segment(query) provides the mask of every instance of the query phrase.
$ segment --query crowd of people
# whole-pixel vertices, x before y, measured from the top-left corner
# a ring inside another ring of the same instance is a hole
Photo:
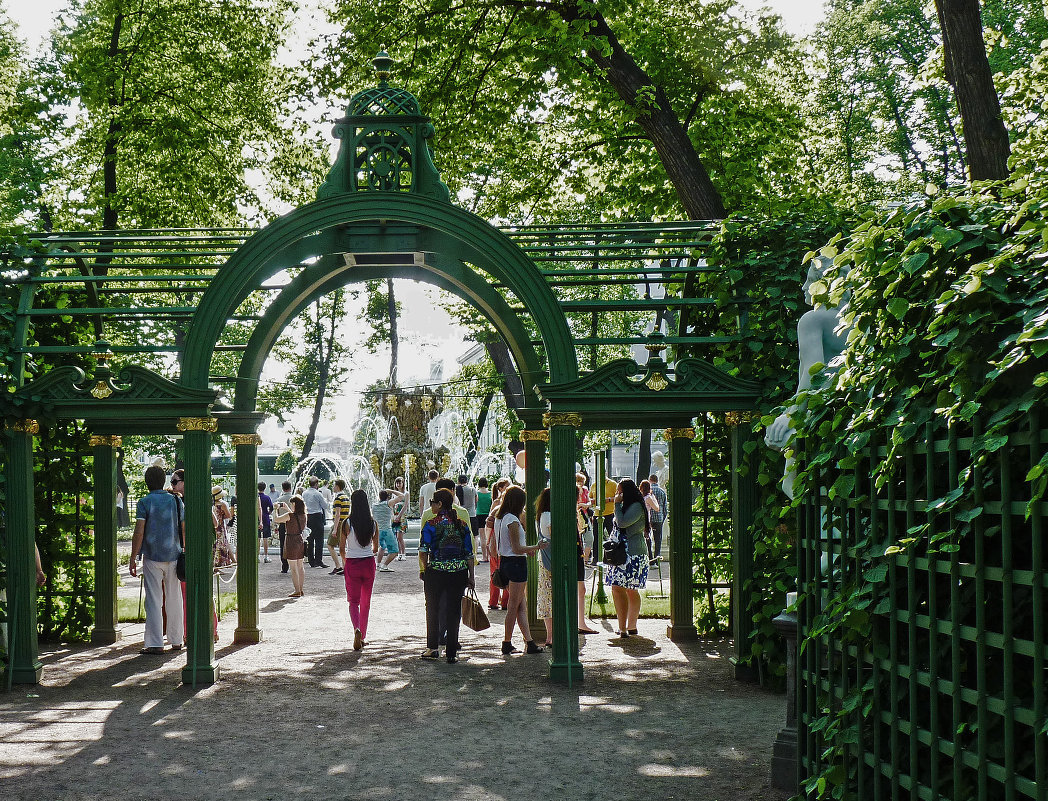
[[[465,474],[456,481],[432,470],[419,492],[420,527],[418,564],[426,605],[426,659],[458,660],[461,602],[466,589],[476,590],[476,564],[489,563],[488,609],[505,611],[502,655],[541,653],[553,644],[553,587],[551,541],[565,534],[552,527],[549,486],[538,495],[530,522],[538,536],[536,544],[527,545],[528,515],[525,490],[502,477],[490,486],[486,478],[478,478],[474,487]],[[302,486],[283,481],[280,495],[259,482],[256,503],[260,563],[269,563],[270,538],[276,535],[282,572],[290,574],[292,599],[305,595],[305,568],[331,568],[330,574],[343,576],[355,651],[366,647],[371,603],[377,572],[393,572],[392,562],[405,560],[405,535],[410,508],[402,476],[371,498],[361,488],[350,493],[344,480],[335,478],[330,487],[311,475]],[[581,472],[577,477],[575,527],[578,635],[597,634],[585,618],[586,571],[596,559],[593,518],[603,518],[606,537],[625,543],[626,561],[604,566],[604,581],[610,588],[616,612],[618,639],[635,636],[649,566],[661,557],[662,527],[666,517],[666,495],[654,474],[639,485],[629,478],[605,483],[605,505],[595,510],[596,490]],[[148,494],[138,501],[130,574],[136,575],[138,555],[143,557],[146,621],[144,653],[163,653],[164,634],[173,651],[183,647],[185,627],[184,584],[175,577],[175,562],[184,548],[184,473],[176,470],[166,491],[164,468],[155,465],[145,471]],[[212,519],[215,530],[214,563],[217,567],[234,564],[237,556],[229,538],[235,516],[220,485],[212,488]],[[537,615],[545,623],[546,637],[541,644],[533,640],[525,606],[530,556],[537,556]],[[519,630],[523,648],[514,645],[514,630]],[[183,596],[182,610],[176,610],[175,598]],[[323,562],[325,544],[331,564]]]

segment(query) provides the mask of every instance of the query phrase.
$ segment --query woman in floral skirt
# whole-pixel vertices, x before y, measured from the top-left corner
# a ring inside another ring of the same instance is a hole
[[[614,499],[614,522],[620,538],[626,540],[627,562],[620,566],[605,566],[605,583],[610,586],[618,623],[618,637],[623,638],[638,634],[637,625],[641,604],[640,590],[645,587],[648,571],[648,552],[646,540],[650,538],[650,523],[643,496],[634,481],[626,478],[618,484]]]

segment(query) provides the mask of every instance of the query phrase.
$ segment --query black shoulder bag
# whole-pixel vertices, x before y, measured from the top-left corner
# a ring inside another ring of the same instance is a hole
[[[500,566],[491,572],[490,582],[497,588],[504,589],[510,584],[508,579]],[[498,554],[500,539],[500,531],[497,530],[496,537],[497,541],[496,550]],[[497,528],[502,520],[496,519],[495,525]],[[500,560],[502,558],[500,553]]]
[[[619,529],[617,525],[613,525],[612,535],[602,543],[603,552],[603,562],[610,566],[620,566],[625,565],[628,560],[628,556],[626,538]]]

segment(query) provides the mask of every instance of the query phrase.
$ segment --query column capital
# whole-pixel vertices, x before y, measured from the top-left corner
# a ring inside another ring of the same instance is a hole
[[[753,418],[753,412],[735,411],[730,411],[725,413],[724,420],[729,427],[734,428],[741,424],[750,422]]]
[[[231,437],[232,444],[235,446],[242,446],[251,445],[258,446],[262,444],[262,437],[256,433],[250,434],[233,434]]]
[[[90,446],[94,447],[101,446],[118,447],[122,445],[122,439],[120,436],[110,435],[91,435],[89,440]]]
[[[181,417],[178,421],[176,426],[177,430],[182,432],[193,431],[204,431],[214,433],[218,431],[218,423],[216,419],[212,417]]]
[[[549,431],[542,429],[538,430],[522,430],[520,433],[520,437],[522,442],[534,441],[549,442]]]
[[[552,428],[555,426],[568,426],[576,428],[580,428],[582,424],[582,416],[576,413],[566,412],[548,412],[543,415],[542,421],[545,428]]]
[[[40,427],[38,421],[34,419],[23,419],[4,425],[7,430],[24,433],[35,434],[39,433]]]
[[[664,439],[668,442],[674,439],[684,439],[693,440],[695,436],[695,432],[694,428],[686,427],[688,428],[668,428],[664,430],[663,435]]]

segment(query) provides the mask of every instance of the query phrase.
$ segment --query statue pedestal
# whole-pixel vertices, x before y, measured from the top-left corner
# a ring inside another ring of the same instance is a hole
[[[786,725],[777,735],[773,748],[771,775],[771,783],[776,788],[793,791],[797,791],[798,769],[798,743],[796,697],[796,684],[797,618],[795,612],[784,611],[773,620],[773,624],[786,640],[787,650],[787,662]],[[789,593],[787,602],[789,606],[796,602],[796,593]]]

